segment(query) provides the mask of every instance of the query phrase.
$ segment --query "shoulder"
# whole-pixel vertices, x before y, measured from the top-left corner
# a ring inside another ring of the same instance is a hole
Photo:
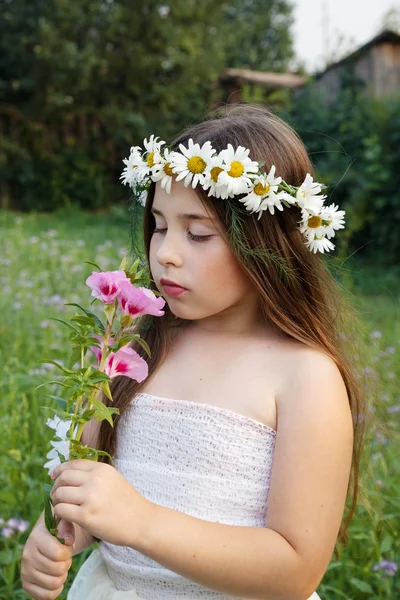
[[[285,376],[281,378],[281,386],[276,398],[277,410],[277,432],[268,502],[266,526],[278,532],[288,541],[301,557],[309,577],[310,595],[316,589],[330,562],[342,519],[346,500],[352,460],[353,440],[353,422],[346,387],[337,364],[324,352],[292,343],[284,354],[287,362]]]
[[[321,350],[308,347],[296,341],[286,345],[281,355],[281,363],[282,375],[278,392],[276,398],[279,419],[279,410],[282,416],[286,410],[298,412],[298,418],[302,413],[307,420],[314,418],[311,413],[316,413],[315,418],[331,418],[348,420],[351,415],[348,396],[344,380],[338,366],[330,356]]]

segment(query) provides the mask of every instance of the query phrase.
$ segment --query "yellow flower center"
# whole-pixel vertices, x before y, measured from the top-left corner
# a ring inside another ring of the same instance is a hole
[[[198,156],[194,156],[189,159],[187,164],[188,168],[192,173],[196,174],[201,173],[205,170],[206,166],[206,164],[202,157]]]
[[[317,216],[313,216],[308,219],[308,227],[313,228],[317,228],[322,225],[322,221],[321,217]]]
[[[149,167],[153,167],[154,163],[154,152],[150,152],[147,157],[147,163]]]
[[[217,182],[219,175],[223,170],[221,167],[216,166],[211,169],[210,172],[211,177],[214,182]]]
[[[232,162],[231,163],[231,167],[229,171],[228,170],[228,174],[232,177],[238,178],[239,177],[244,173],[244,168],[242,164],[238,161],[234,161]]]
[[[258,182],[254,188],[254,192],[258,195],[263,196],[267,194],[270,189],[270,185],[266,184],[268,185],[263,186],[262,183]]]
[[[164,166],[164,171],[168,176],[172,176],[173,174],[172,168],[170,166],[170,162],[166,162]]]

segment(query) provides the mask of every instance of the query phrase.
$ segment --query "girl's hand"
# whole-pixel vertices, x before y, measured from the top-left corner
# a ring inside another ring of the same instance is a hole
[[[54,469],[51,476],[56,480],[51,492],[55,515],[79,525],[88,531],[95,537],[116,545],[134,547],[135,541],[139,539],[147,524],[154,505],[143,496],[111,465],[84,459],[78,459],[63,463]]]

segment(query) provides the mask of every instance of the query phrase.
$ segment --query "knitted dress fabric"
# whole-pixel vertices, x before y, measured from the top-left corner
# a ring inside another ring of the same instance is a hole
[[[113,465],[138,491],[150,501],[185,513],[204,520],[237,526],[267,527],[265,522],[276,434],[275,430],[258,421],[224,408],[187,400],[177,400],[141,393],[136,395],[120,419]],[[68,594],[67,600],[174,600],[178,598],[193,600],[213,598],[223,600],[239,597],[215,591],[190,580],[168,569],[132,548],[101,542],[81,566]],[[308,600],[321,600],[315,592]]]

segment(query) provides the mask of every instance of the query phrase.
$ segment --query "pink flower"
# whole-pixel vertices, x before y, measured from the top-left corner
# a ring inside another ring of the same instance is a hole
[[[123,346],[115,353],[111,352],[109,356],[107,357],[104,368],[104,372],[111,378],[122,375],[129,377],[141,383],[148,375],[148,364],[136,351],[129,347]]]
[[[119,284],[120,291],[118,297],[119,306],[122,312],[133,317],[138,317],[147,314],[157,316],[163,316],[165,312],[161,310],[165,304],[165,300],[161,297],[157,298],[151,290],[143,287],[136,287],[129,281],[124,281]]]
[[[92,337],[97,338],[101,343],[101,349],[96,346],[91,346],[89,347],[95,355],[97,360],[98,365],[101,361],[104,348],[104,340],[103,336],[96,334],[92,334],[91,338]],[[109,338],[108,345],[112,345],[114,342],[114,338],[110,337],[112,338]]]
[[[113,271],[99,272],[93,271],[91,276],[87,278],[86,283],[92,290],[91,295],[101,300],[105,304],[112,304],[120,291],[120,286],[121,282],[126,282],[130,284],[130,280],[123,271]]]

